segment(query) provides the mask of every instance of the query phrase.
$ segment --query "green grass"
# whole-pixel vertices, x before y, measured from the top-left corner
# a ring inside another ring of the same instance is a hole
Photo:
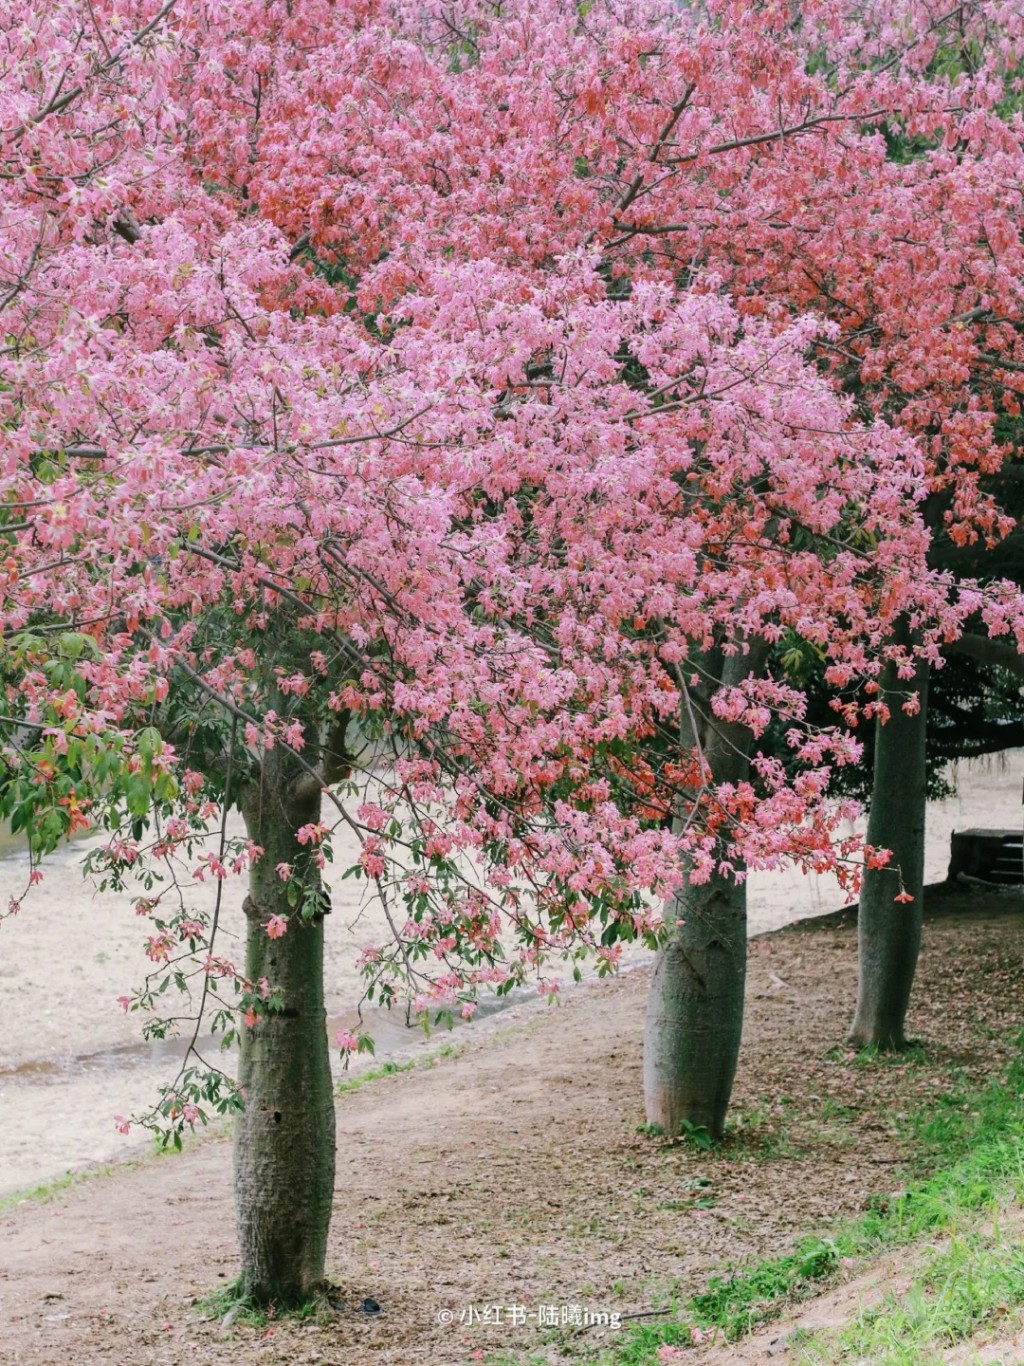
[[[855,1051],[848,1045],[837,1045],[829,1049],[825,1055],[829,1060],[847,1063],[857,1066],[866,1067],[886,1066],[895,1067],[922,1065],[930,1061],[924,1044],[917,1040],[908,1042],[902,1049],[883,1049],[874,1044]]]
[[[898,1322],[896,1302],[858,1327],[863,1334],[890,1335],[893,1343],[915,1323],[914,1331],[937,1343],[969,1335],[974,1327],[1024,1301],[1024,1253],[1011,1258],[985,1235],[961,1228],[980,1212],[996,1210],[1001,1203],[1024,1196],[1024,1057],[1015,1059],[1002,1077],[976,1092],[964,1091],[929,1103],[900,1122],[914,1140],[916,1156],[905,1190],[877,1198],[859,1218],[838,1227],[829,1237],[804,1237],[792,1252],[711,1280],[705,1290],[681,1303],[674,1323],[638,1326],[624,1334],[613,1349],[588,1358],[601,1366],[655,1366],[659,1345],[690,1346],[694,1329],[729,1341],[778,1316],[791,1303],[829,1285],[844,1258],[870,1258],[890,1249],[951,1233],[955,1235],[948,1252],[935,1254],[922,1272],[919,1297],[905,1322]],[[807,1362],[864,1361],[920,1363],[927,1358],[912,1355],[876,1356],[866,1338],[844,1355],[807,1356]],[[833,1346],[810,1345],[808,1351],[833,1350]]]
[[[351,1093],[368,1084],[387,1077],[414,1070],[432,1068],[441,1060],[457,1057],[463,1050],[465,1045],[457,1045],[449,1043],[422,1056],[408,1059],[401,1062],[388,1061],[376,1067],[360,1072],[353,1076],[344,1078],[336,1083],[335,1091],[340,1094]]]
[[[854,1322],[837,1332],[813,1332],[801,1340],[796,1361],[802,1366],[825,1366],[832,1363],[869,1361],[880,1366],[918,1366],[941,1361],[944,1350],[969,1338],[983,1328],[1004,1332],[1018,1325],[1021,1317],[1012,1309],[1024,1302],[1024,1251],[1019,1244],[1020,1228],[1000,1229],[998,1221],[992,1230],[970,1230],[952,1237],[947,1248],[929,1255],[904,1296],[887,1295],[881,1305],[862,1311]]]
[[[239,1293],[237,1280],[210,1292],[204,1297],[195,1301],[192,1307],[194,1312],[207,1318],[220,1320],[225,1327],[240,1326],[263,1328],[273,1321],[283,1319],[328,1323],[334,1320],[337,1311],[331,1300],[338,1292],[330,1286],[312,1299],[285,1311],[277,1311],[271,1306],[262,1305]]]
[[[134,1155],[130,1158],[93,1165],[77,1171],[71,1171],[40,1184],[0,1196],[0,1214],[4,1214],[26,1202],[48,1203],[64,1192],[85,1182],[124,1172],[156,1158],[171,1156],[172,1152],[155,1141],[152,1151]],[[465,1044],[447,1043],[423,1056],[400,1062],[387,1062],[338,1082],[335,1089],[339,1093],[352,1092],[369,1083],[385,1077],[419,1068],[432,1068],[441,1060],[457,1057],[465,1048]],[[230,1119],[222,1121],[215,1119],[201,1132],[197,1131],[189,1140],[189,1147],[200,1141],[222,1137],[230,1127]]]
[[[48,1203],[65,1191],[86,1181],[123,1171],[127,1168],[137,1166],[142,1159],[137,1159],[129,1162],[113,1162],[76,1171],[69,1171],[62,1175],[32,1187],[0,1196],[0,1214],[6,1213],[25,1202]]]
[[[0,1196],[0,1214],[4,1214],[27,1202],[42,1204],[49,1203],[68,1190],[85,1183],[124,1173],[157,1159],[177,1155],[174,1151],[154,1143],[152,1148],[135,1154],[131,1157],[90,1165],[77,1170],[71,1170],[40,1184]],[[196,1139],[211,1137],[207,1134],[196,1135]]]
[[[193,1312],[203,1317],[222,1321],[227,1317],[229,1326],[234,1324],[258,1328],[266,1327],[269,1317],[265,1308],[258,1306],[250,1300],[239,1296],[236,1281],[218,1288],[194,1302],[192,1306]]]
[[[352,1076],[344,1078],[336,1083],[335,1091],[342,1094],[353,1092],[370,1083],[392,1075],[410,1071],[422,1065],[433,1065],[433,1061],[426,1063],[419,1059],[410,1059],[399,1063],[390,1061]]]

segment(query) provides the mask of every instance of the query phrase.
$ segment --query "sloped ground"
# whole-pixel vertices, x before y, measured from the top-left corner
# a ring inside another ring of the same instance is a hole
[[[796,1310],[741,1341],[717,1345],[712,1343],[692,1353],[693,1366],[755,1366],[759,1363],[799,1366],[823,1359],[812,1352],[812,1344],[823,1340],[830,1346],[849,1325],[868,1312],[881,1313],[889,1301],[902,1299],[911,1291],[915,1273],[919,1273],[932,1255],[948,1244],[948,1239],[900,1249],[878,1260],[869,1270],[852,1276],[827,1292],[811,1298]],[[1009,1306],[1000,1306],[1005,1312],[1004,1324],[994,1331],[987,1326],[976,1338],[943,1349],[937,1346],[926,1357],[914,1356],[915,1366],[1019,1366],[1024,1360],[1024,1328],[1020,1327],[1021,1313]],[[1001,1214],[1002,1232],[1018,1239],[1024,1227],[1024,1216],[1019,1209]]]
[[[148,1161],[58,1192],[48,1203],[26,1202],[0,1216],[0,1361],[52,1366],[98,1363],[331,1363],[335,1366],[454,1366],[478,1360],[507,1363],[579,1360],[617,1340],[605,1325],[546,1327],[547,1308],[643,1316],[700,1289],[712,1269],[786,1250],[801,1231],[821,1231],[898,1184],[904,1141],[896,1131],[899,1113],[965,1081],[981,1082],[1004,1062],[1004,1048],[1024,1022],[1024,900],[1019,891],[933,889],[912,1025],[927,1045],[924,1059],[870,1067],[835,1048],[847,1026],[855,983],[855,931],[848,919],[805,923],[752,943],[746,1040],[735,1096],[733,1135],[718,1154],[663,1144],[642,1135],[640,1030],[648,974],[642,970],[577,993],[564,1005],[494,1029],[435,1065],[384,1078],[338,1097],[339,1161],[330,1265],[341,1310],[310,1319],[255,1326],[202,1317],[193,1302],[234,1275],[229,1143],[210,1139],[177,1157]],[[381,1306],[379,1315],[361,1312],[367,1298]]]

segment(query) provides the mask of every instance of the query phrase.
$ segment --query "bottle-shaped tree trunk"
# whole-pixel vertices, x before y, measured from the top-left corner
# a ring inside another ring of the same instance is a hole
[[[645,1022],[644,1083],[647,1120],[674,1136],[687,1124],[706,1129],[715,1139],[722,1135],[737,1064],[742,1031],[746,964],[746,886],[716,875],[704,884],[684,883],[669,909],[671,918],[678,921],[668,942],[659,951],[652,977]]]
[[[712,1137],[721,1138],[738,1060],[743,1020],[747,943],[745,884],[716,873],[705,883],[691,881],[688,872],[665,917],[673,928],[656,959],[647,1005],[644,1040],[644,1089],[647,1120],[669,1135],[676,1135],[687,1125],[707,1130]],[[752,734],[741,725],[710,720],[699,723],[692,708],[683,706],[680,724],[683,749],[699,747],[714,784],[743,782],[748,776]],[[768,651],[764,642],[753,642],[749,654],[704,661],[704,673],[729,688],[758,672]],[[723,845],[718,852],[737,868],[736,855]]]
[[[897,1051],[906,1045],[905,1023],[921,940],[926,810],[926,743],[928,664],[919,661],[912,679],[900,681],[894,665],[886,665],[881,678],[882,695],[890,710],[889,721],[876,727],[873,785],[867,838],[870,845],[892,851],[888,866],[878,869],[866,868],[859,902],[858,925],[859,978],[857,1008],[849,1039],[859,1047],[873,1046]],[[920,707],[911,715],[902,708],[908,694],[917,692]],[[904,891],[914,898],[911,902],[895,900]]]
[[[297,769],[286,753],[277,747],[266,753],[259,782],[251,785],[243,804],[248,833],[266,851],[252,869],[246,904],[247,930],[246,976],[255,984],[264,978],[282,993],[283,1009],[261,1015],[252,1030],[243,1026],[239,1079],[246,1102],[235,1136],[235,1195],[242,1269],[239,1292],[259,1302],[292,1305],[309,1301],[324,1285],[326,1247],[333,1200],[335,1160],[335,1116],[323,987],[323,917],[320,876],[308,846],[297,843],[296,830],[320,818],[320,784]],[[290,905],[286,883],[276,869],[281,862],[289,864],[302,885],[304,901]],[[272,938],[266,928],[272,916],[287,917],[287,932]],[[304,919],[302,904],[314,912]]]

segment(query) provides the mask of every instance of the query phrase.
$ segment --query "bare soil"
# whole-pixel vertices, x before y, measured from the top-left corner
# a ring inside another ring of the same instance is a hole
[[[226,1325],[196,1304],[235,1272],[229,1142],[212,1138],[174,1156],[117,1169],[0,1215],[0,1362],[52,1366],[100,1363],[331,1363],[337,1366],[457,1366],[484,1359],[508,1363],[567,1362],[617,1336],[606,1326],[544,1328],[537,1320],[544,1305],[641,1316],[700,1290],[713,1270],[788,1249],[798,1235],[856,1213],[873,1194],[897,1188],[906,1151],[897,1126],[900,1113],[946,1090],[993,1074],[1024,1021],[1024,894],[962,885],[928,889],[929,917],[911,1024],[926,1046],[925,1059],[867,1066],[841,1048],[856,983],[855,925],[849,915],[802,923],[752,942],[747,1025],[729,1140],[717,1154],[655,1140],[641,1133],[641,1022],[649,973],[642,968],[573,994],[562,1007],[521,1012],[518,1020],[494,1019],[437,1064],[382,1078],[339,1096],[337,1192],[329,1261],[336,1307],[308,1320]],[[476,1322],[494,1307],[501,1308],[501,1323]]]

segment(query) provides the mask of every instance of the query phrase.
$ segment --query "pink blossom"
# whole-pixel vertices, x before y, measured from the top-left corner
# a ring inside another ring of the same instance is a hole
[[[288,928],[288,919],[284,916],[278,915],[274,915],[269,918],[265,925],[267,935],[272,939],[276,939],[284,936]]]
[[[376,803],[364,803],[357,810],[356,814],[359,820],[371,831],[380,831],[386,826],[390,818],[387,812]]]

